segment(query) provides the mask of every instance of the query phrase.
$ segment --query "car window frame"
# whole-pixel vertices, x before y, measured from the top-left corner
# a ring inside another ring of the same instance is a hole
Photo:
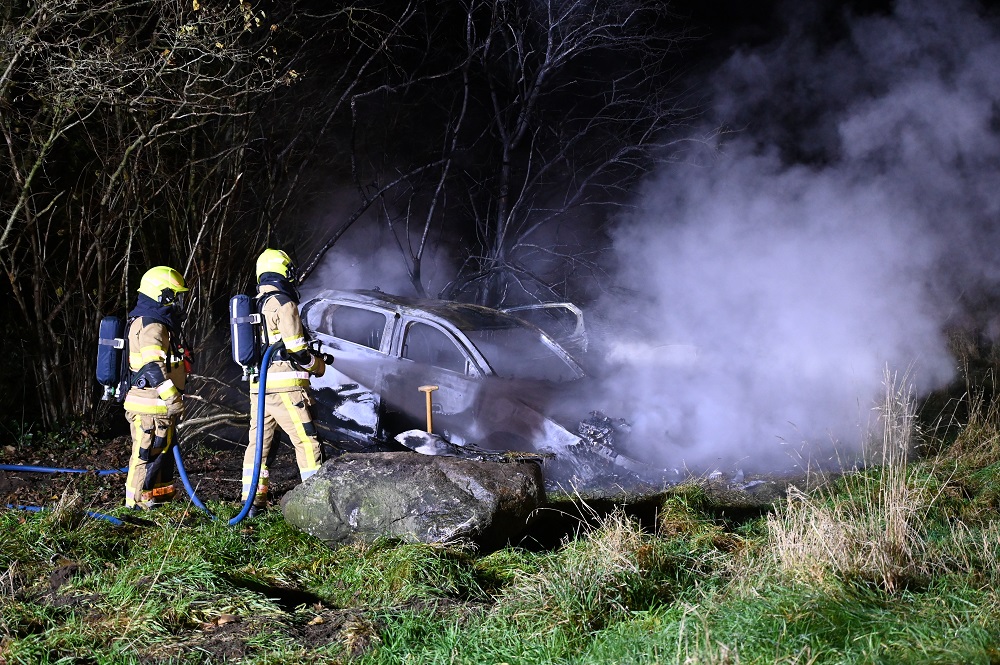
[[[499,311],[518,317],[521,312],[541,312],[547,310],[561,310],[571,313],[574,321],[573,330],[565,334],[556,335],[532,321],[524,319],[527,323],[540,329],[544,333],[560,344],[562,339],[586,338],[587,332],[582,309],[573,303],[567,302],[551,302],[517,306],[501,309]]]
[[[316,298],[308,303],[310,310],[319,304],[330,305],[340,307],[349,307],[367,311],[382,315],[385,321],[380,340],[379,348],[374,348],[365,344],[360,344],[343,337],[312,328],[308,329],[314,334],[318,334],[329,340],[334,340],[342,344],[348,344],[355,348],[377,353],[386,356],[391,356],[391,351],[394,322],[398,316],[396,312],[380,307],[354,302],[350,300],[334,298]]]
[[[429,318],[397,313],[399,320],[394,335],[391,355],[401,361],[412,363],[418,362],[402,356],[403,339],[410,325],[417,323],[426,325],[439,331],[452,342],[465,358],[465,372],[460,372],[452,369],[431,365],[437,370],[451,373],[456,375],[475,378],[481,378],[487,375],[482,368],[483,361],[470,352],[467,344],[460,332]]]

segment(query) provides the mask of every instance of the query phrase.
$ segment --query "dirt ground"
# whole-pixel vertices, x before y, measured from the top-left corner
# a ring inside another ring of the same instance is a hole
[[[131,444],[128,435],[110,439],[90,442],[74,452],[72,448],[60,452],[40,451],[28,446],[0,445],[0,464],[88,470],[86,473],[52,473],[0,470],[0,499],[3,505],[30,506],[49,506],[59,499],[68,487],[80,493],[88,510],[99,511],[111,509],[124,504],[126,472],[100,475],[99,471],[127,468]],[[238,504],[240,500],[242,466],[245,444],[216,439],[190,445],[180,444],[181,459],[194,492],[201,501],[223,501]],[[300,481],[292,446],[285,438],[279,437],[269,468],[270,501],[276,502]],[[175,474],[176,500],[186,501],[188,497],[179,474]],[[324,443],[325,457],[335,454],[336,447]]]

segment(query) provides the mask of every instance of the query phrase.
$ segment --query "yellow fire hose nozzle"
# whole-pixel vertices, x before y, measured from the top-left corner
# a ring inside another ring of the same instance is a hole
[[[432,434],[432,397],[431,393],[439,389],[439,387],[435,385],[425,385],[419,387],[418,390],[426,394],[426,408],[427,432]]]

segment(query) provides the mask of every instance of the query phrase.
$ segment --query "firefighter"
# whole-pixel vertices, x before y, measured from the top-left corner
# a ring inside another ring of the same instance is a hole
[[[183,315],[179,300],[180,294],[188,291],[183,277],[178,271],[166,266],[158,266],[148,270],[141,278],[135,308],[129,313],[126,331],[130,387],[123,402],[132,437],[132,448],[126,485],[126,507],[149,509],[169,501],[174,497],[174,461],[171,447],[174,443],[177,422],[184,414],[183,392],[188,371],[186,351],[181,329]]]
[[[258,414],[259,384],[256,376],[250,379],[250,420],[249,443],[244,456],[242,482],[242,498],[245,503],[252,483],[258,426],[263,428],[263,446],[256,493],[248,516],[253,517],[266,507],[268,495],[268,472],[267,463],[276,427],[280,427],[289,437],[293,445],[301,480],[306,480],[318,471],[322,462],[322,451],[309,410],[312,400],[308,392],[311,376],[322,376],[326,366],[324,358],[309,349],[297,307],[299,298],[296,288],[296,274],[294,264],[285,252],[268,248],[258,256],[256,264],[257,281],[256,310],[262,317],[262,343],[266,347],[282,341],[285,348],[273,352],[266,376],[264,413]]]

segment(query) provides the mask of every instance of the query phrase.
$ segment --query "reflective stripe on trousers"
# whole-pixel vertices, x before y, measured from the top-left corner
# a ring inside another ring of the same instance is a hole
[[[311,401],[305,389],[265,394],[265,410],[262,418],[263,440],[261,471],[255,501],[260,506],[265,502],[268,490],[268,467],[267,462],[276,430],[279,426],[291,439],[301,480],[305,480],[317,472],[322,462],[321,448],[309,410]],[[256,446],[258,417],[257,412],[257,397],[251,398],[249,444],[245,452],[243,465],[242,500],[247,499],[252,476]]]
[[[175,435],[175,423],[173,417],[126,411],[126,416],[131,426],[132,446],[126,483],[125,502],[127,507],[149,508],[156,504],[171,500],[176,492],[173,483],[175,464],[171,448]]]

